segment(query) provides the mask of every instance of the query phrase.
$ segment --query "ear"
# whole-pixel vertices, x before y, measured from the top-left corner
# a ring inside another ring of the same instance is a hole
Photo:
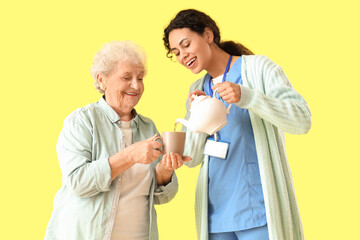
[[[204,36],[207,40],[209,44],[210,42],[210,45],[213,41],[214,37],[213,31],[208,27],[205,27],[203,35],[203,38]]]
[[[105,90],[106,87],[105,86],[106,80],[101,74],[97,74],[96,77],[97,80],[101,89],[104,90]]]

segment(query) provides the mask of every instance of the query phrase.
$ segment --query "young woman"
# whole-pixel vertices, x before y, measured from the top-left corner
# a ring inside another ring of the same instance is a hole
[[[198,180],[196,195],[196,213],[198,238],[202,240],[209,239],[259,240],[268,239],[280,240],[303,239],[303,232],[290,171],[287,161],[285,147],[284,132],[295,134],[306,134],[311,126],[311,114],[307,104],[300,94],[295,91],[281,68],[267,57],[254,55],[251,51],[242,45],[231,41],[221,42],[219,29],[213,19],[204,13],[193,9],[180,11],[165,29],[163,38],[168,57],[175,55],[179,63],[196,74],[204,70],[208,73],[191,85],[185,119],[190,117],[191,95],[211,95],[217,88],[217,97],[223,101],[226,106],[233,104],[228,117],[228,124],[216,133],[219,141],[224,143],[227,147],[225,159],[204,152],[204,146],[212,141],[211,137],[203,133],[193,133],[187,129],[186,154],[194,159],[186,165],[192,167],[202,164]]]

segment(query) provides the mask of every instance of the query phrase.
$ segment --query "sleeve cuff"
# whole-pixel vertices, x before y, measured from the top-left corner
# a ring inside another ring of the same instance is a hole
[[[165,186],[160,186],[156,184],[156,188],[154,192],[154,195],[157,196],[162,195],[160,194],[168,195],[168,193],[172,193],[177,191],[178,187],[178,183],[176,175],[174,170],[173,176],[172,174],[171,181]]]
[[[93,162],[94,165],[93,166],[95,178],[95,184],[98,190],[101,191],[107,191],[110,189],[111,181],[111,169],[108,160],[108,158],[103,158]]]
[[[244,86],[240,84],[239,84],[241,91],[241,96],[239,102],[235,103],[235,105],[241,108],[247,108],[248,104],[249,104],[252,92],[252,89]]]

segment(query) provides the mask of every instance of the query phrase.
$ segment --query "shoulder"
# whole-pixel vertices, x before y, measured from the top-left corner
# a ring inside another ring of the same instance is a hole
[[[91,123],[94,119],[94,118],[99,112],[99,108],[97,103],[91,103],[84,107],[78,108],[71,113],[66,117],[64,121],[64,125],[75,125],[73,124],[80,125],[78,124],[86,125],[91,124]]]
[[[141,124],[150,125],[154,125],[154,122],[148,117],[146,117],[142,115],[137,113],[139,120],[139,122],[143,123]]]
[[[247,69],[265,69],[274,68],[278,66],[276,63],[266,56],[262,55],[243,55],[242,58],[243,58],[242,62],[244,67]]]

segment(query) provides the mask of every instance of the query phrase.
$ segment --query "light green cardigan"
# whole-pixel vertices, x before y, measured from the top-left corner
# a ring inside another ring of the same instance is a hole
[[[241,108],[248,109],[254,133],[266,210],[268,228],[270,240],[299,240],[304,238],[300,216],[297,205],[291,174],[286,156],[284,132],[295,134],[306,134],[310,129],[312,124],[310,111],[307,104],[300,94],[295,91],[282,69],[267,57],[255,55],[243,56],[241,73],[243,82],[241,86],[241,100],[235,105]],[[203,154],[204,145],[207,136],[203,133],[195,133],[187,130],[185,155],[191,156],[193,160],[186,164],[190,167],[194,167],[202,163],[197,183],[195,209],[198,240],[208,240],[208,167],[209,163],[208,156]],[[198,89],[203,90],[204,76],[190,86],[190,92]],[[185,118],[189,120],[189,102],[187,102],[187,112]]]

